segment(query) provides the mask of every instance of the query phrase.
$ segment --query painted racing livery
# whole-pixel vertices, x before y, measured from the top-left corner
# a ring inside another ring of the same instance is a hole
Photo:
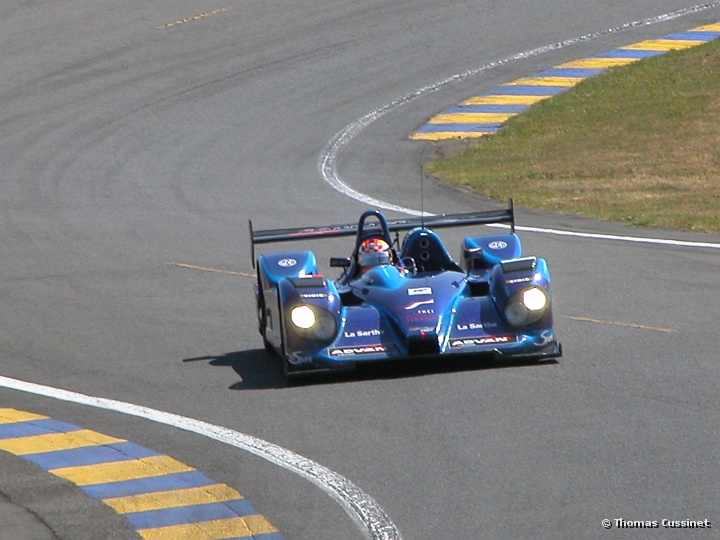
[[[254,230],[250,221],[252,256],[258,274],[255,286],[259,331],[267,350],[280,355],[286,376],[353,368],[358,363],[463,354],[495,358],[539,360],[563,356],[553,328],[551,282],[548,266],[543,258],[523,256],[520,238],[515,232],[513,202],[504,210],[389,220],[378,209],[364,212],[357,223],[292,229]],[[340,277],[333,280],[318,273],[318,262],[312,250],[261,254],[255,260],[255,249],[258,244],[327,238],[334,236],[356,236],[351,257],[331,257],[330,267],[342,269]],[[511,232],[468,236],[462,241],[459,262],[453,260],[435,229],[509,222]],[[406,232],[401,243],[398,232]]]

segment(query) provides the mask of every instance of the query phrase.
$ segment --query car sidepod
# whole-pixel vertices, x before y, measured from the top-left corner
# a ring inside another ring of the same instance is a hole
[[[257,309],[259,330],[264,342],[266,349],[276,350],[282,356],[284,347],[282,332],[282,312],[278,290],[279,283],[284,279],[305,276],[313,276],[317,271],[317,261],[315,255],[310,251],[296,251],[261,255],[257,261],[257,281],[254,285]]]
[[[559,357],[562,353],[553,329],[551,278],[546,260],[533,257],[521,257],[522,249],[519,237],[515,233],[465,238],[461,251],[461,262],[467,273],[467,297],[456,305],[456,311],[447,344],[448,352],[480,353],[489,351],[497,358],[538,359]]]
[[[321,371],[329,369],[326,359],[328,347],[336,341],[342,325],[342,307],[340,298],[334,282],[322,276],[308,276],[283,278],[278,284],[279,301],[281,308],[284,366],[286,375],[312,371]]]
[[[491,289],[495,304],[508,332],[508,336],[514,336],[507,345],[498,349],[498,356],[534,359],[561,357],[561,349],[556,339],[553,327],[551,278],[546,260],[533,257],[502,260],[493,270],[491,278]]]

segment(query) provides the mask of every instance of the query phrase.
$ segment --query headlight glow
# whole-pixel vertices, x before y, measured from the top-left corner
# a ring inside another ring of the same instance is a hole
[[[294,325],[302,329],[310,329],[315,324],[316,320],[315,314],[309,306],[305,305],[301,305],[292,309],[291,315],[291,319]]]
[[[524,291],[522,295],[522,302],[527,309],[531,311],[537,311],[543,309],[547,303],[547,298],[545,293],[541,289],[534,287]]]
[[[335,335],[337,331],[337,323],[335,317],[327,310],[317,306],[299,305],[292,309],[290,315],[290,319],[295,327],[298,335],[306,339],[325,341],[330,341]]]
[[[548,294],[542,288],[534,286],[517,292],[509,298],[504,311],[505,317],[508,323],[513,326],[518,327],[531,324],[541,319],[546,312],[549,305],[549,301]]]

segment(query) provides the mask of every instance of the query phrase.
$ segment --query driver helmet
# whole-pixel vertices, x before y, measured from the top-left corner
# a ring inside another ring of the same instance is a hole
[[[386,265],[391,263],[391,250],[390,246],[385,240],[377,238],[371,238],[363,240],[358,250],[358,261],[361,267],[365,268],[380,265]]]

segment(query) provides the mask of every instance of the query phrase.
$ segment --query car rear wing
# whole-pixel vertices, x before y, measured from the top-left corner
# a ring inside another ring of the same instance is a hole
[[[386,220],[389,232],[410,230],[419,227],[436,229],[441,228],[506,223],[510,224],[511,232],[515,233],[514,208],[512,199],[509,199],[508,209],[466,213],[435,215],[428,215],[420,217],[402,218]],[[255,264],[255,245],[259,244],[356,235],[358,231],[358,223],[351,223],[295,228],[259,230],[253,230],[252,221],[248,220],[251,244],[251,253],[253,264]],[[369,223],[365,225],[364,232],[371,231],[376,227],[380,232],[382,226],[378,223]]]

